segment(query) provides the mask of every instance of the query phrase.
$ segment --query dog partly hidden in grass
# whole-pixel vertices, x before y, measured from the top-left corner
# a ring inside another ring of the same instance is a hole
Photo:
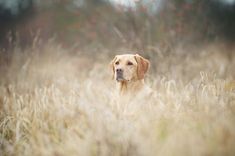
[[[135,97],[145,97],[151,94],[152,93],[152,89],[151,89],[146,85],[144,80],[147,72],[149,70],[150,64],[149,60],[148,60],[141,56],[137,54],[125,54],[121,55],[116,55],[110,64],[112,69],[113,80],[117,81],[116,82],[116,89],[120,98],[128,96],[131,98]]]

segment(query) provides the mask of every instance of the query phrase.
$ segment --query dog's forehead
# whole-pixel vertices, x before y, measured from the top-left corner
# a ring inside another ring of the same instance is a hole
[[[135,61],[135,55],[133,54],[122,54],[124,55],[119,55],[115,56],[117,57],[117,60],[122,60]]]

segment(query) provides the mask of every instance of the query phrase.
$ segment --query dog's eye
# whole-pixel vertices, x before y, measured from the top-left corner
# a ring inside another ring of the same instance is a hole
[[[117,62],[115,62],[116,65],[120,65],[119,64],[118,60]]]
[[[127,65],[133,65],[133,63],[132,62],[128,62]]]

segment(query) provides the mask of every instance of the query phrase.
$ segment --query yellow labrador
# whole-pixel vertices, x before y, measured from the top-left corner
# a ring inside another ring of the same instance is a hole
[[[152,91],[151,90],[148,86],[145,85],[144,79],[147,72],[150,66],[150,62],[148,60],[137,54],[125,54],[121,55],[116,55],[114,59],[112,60],[110,64],[112,68],[113,74],[113,79],[115,79],[116,80],[117,88],[119,95],[127,95],[148,94]]]

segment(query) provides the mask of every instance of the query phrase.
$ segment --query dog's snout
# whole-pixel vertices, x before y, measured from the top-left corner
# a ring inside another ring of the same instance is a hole
[[[116,71],[116,80],[119,81],[123,81],[124,80],[123,75],[123,69],[119,68],[117,68]]]
[[[117,73],[122,73],[123,71],[123,70],[119,68],[117,69],[116,70]]]

